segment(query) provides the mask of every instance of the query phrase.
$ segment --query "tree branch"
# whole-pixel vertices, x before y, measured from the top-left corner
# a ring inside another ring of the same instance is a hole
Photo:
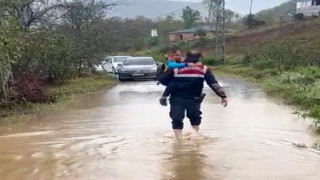
[[[33,23],[38,20],[50,11],[56,8],[65,8],[69,6],[67,6],[62,4],[58,4],[56,5],[51,6],[47,8],[46,8],[40,12],[39,12],[36,14],[33,13],[33,10],[32,12],[32,16],[30,16],[30,18],[26,24],[26,27],[30,27],[32,23]]]

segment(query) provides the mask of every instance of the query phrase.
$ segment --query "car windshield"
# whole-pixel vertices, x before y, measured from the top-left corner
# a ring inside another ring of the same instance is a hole
[[[114,62],[118,63],[122,63],[129,57],[115,57],[114,60]]]
[[[155,63],[153,59],[151,58],[136,58],[132,59],[129,59],[122,64],[126,65],[154,65]]]

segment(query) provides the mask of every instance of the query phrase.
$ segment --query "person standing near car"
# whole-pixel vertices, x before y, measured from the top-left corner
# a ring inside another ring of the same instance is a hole
[[[172,69],[168,69],[165,73],[160,76],[159,80],[162,85],[167,85],[171,82],[175,83],[175,88],[171,89],[170,103],[171,107],[170,112],[170,116],[172,120],[172,127],[177,139],[182,139],[182,131],[184,126],[183,121],[186,113],[189,120],[195,132],[198,132],[201,122],[202,116],[201,118],[202,111],[201,113],[200,106],[201,102],[200,100],[205,80],[208,85],[221,99],[221,103],[225,108],[228,104],[228,102],[226,94],[222,87],[221,87],[208,67],[201,64],[197,64],[196,66],[190,67],[179,68]],[[188,54],[184,62],[187,63],[198,63],[201,56],[201,52],[194,50],[188,52]]]

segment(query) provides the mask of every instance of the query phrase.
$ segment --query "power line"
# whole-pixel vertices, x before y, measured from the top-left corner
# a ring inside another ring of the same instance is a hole
[[[193,7],[197,5],[204,3],[202,2],[197,2],[199,3],[195,3],[188,6],[185,6],[185,7],[171,12],[163,14],[159,16],[152,18],[152,20],[160,19],[161,17],[169,15],[177,12],[181,11],[187,7]]]

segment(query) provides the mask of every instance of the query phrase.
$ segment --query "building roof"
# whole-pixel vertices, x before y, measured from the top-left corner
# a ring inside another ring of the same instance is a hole
[[[171,34],[184,34],[195,33],[200,30],[201,30],[205,32],[213,32],[215,31],[215,27],[212,27],[207,25],[207,26],[194,27],[194,28],[185,29],[174,31],[168,33]]]

